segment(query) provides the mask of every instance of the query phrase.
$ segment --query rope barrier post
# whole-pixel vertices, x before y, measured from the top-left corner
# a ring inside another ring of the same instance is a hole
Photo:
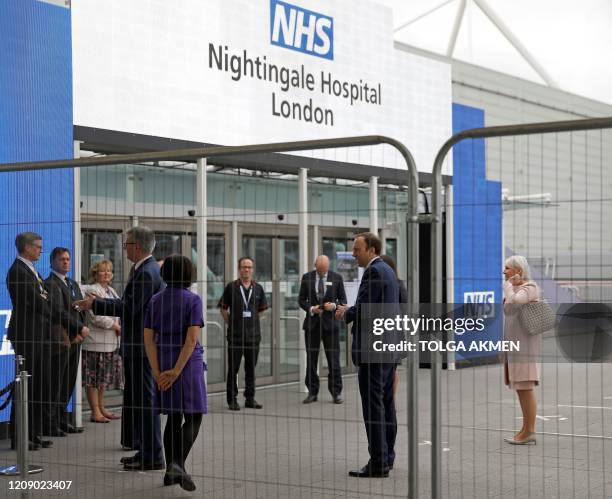
[[[17,453],[17,463],[20,476],[25,480],[28,474],[28,465],[29,451],[28,444],[29,440],[28,435],[28,417],[27,404],[28,400],[27,391],[27,380],[28,376],[27,371],[21,371],[17,376],[15,383],[15,391],[16,397],[14,398],[15,408],[15,420],[16,424],[15,433]]]
[[[14,414],[14,428],[11,429],[16,444],[17,458],[17,464],[10,465],[6,467],[0,468],[0,476],[21,476],[22,479],[26,479],[29,474],[39,473],[44,470],[40,465],[28,465],[29,457],[28,406],[28,378],[32,376],[23,369],[25,360],[23,356],[19,355],[15,355],[15,381],[0,391],[1,395],[8,392],[7,400],[0,405],[0,410],[4,409],[12,399]]]

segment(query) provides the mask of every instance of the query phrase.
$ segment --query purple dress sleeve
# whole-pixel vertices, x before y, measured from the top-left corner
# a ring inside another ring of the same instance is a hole
[[[202,301],[198,295],[193,294],[193,299],[189,311],[189,326],[197,326],[202,327],[204,326]]]
[[[144,328],[150,329],[154,329],[153,323],[154,323],[153,315],[154,307],[153,305],[155,300],[151,299],[153,300],[150,300],[145,312],[144,319]]]

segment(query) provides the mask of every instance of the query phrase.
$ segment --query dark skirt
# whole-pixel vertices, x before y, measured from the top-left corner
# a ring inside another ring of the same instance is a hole
[[[106,390],[113,389],[123,389],[124,385],[123,381],[122,362],[118,352],[101,352],[89,351],[83,350],[84,385],[90,387]]]
[[[198,344],[185,366],[181,374],[170,388],[165,391],[158,391],[155,405],[158,411],[164,414],[176,412],[207,414],[207,394],[204,373],[203,348]],[[173,368],[179,356],[182,347],[166,348],[158,348],[158,356],[161,372]]]

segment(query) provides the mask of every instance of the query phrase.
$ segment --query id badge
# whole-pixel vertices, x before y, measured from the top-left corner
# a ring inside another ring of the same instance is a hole
[[[243,318],[251,318],[252,316],[252,314],[250,310],[246,311],[242,311],[244,312],[242,314]]]

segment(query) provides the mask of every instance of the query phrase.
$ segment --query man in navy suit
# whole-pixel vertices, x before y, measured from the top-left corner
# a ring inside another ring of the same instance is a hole
[[[46,421],[43,427],[46,435],[53,436],[63,436],[67,433],[81,433],[83,429],[72,425],[66,408],[72,394],[76,381],[80,355],[80,345],[89,332],[86,322],[85,313],[73,309],[73,302],[83,299],[79,284],[69,277],[71,262],[70,249],[63,247],[55,247],[50,254],[51,272],[45,282],[45,286],[49,294],[49,302],[54,309],[57,319],[52,321],[51,330],[53,340],[50,359],[54,369],[49,384]]]
[[[120,317],[122,322],[121,353],[123,360],[125,383],[122,424],[122,445],[137,448],[138,452],[132,457],[121,458],[125,470],[156,470],[165,468],[163,457],[159,416],[153,411],[153,403],[156,385],[150,365],[147,359],[144,344],[144,316],[151,297],[162,289],[164,285],[160,275],[160,268],[152,254],[155,244],[154,232],[145,226],[132,227],[127,232],[127,238],[123,245],[128,257],[134,264],[130,272],[127,284],[121,299],[101,299],[90,296],[85,300],[75,302],[75,306],[81,309],[91,309],[97,315]],[[133,441],[125,440],[128,432],[133,432]]]
[[[340,358],[340,332],[339,321],[335,320],[334,313],[338,305],[345,305],[347,301],[342,276],[329,270],[329,257],[320,254],[315,261],[315,270],[305,274],[302,278],[299,294],[299,305],[307,313],[303,325],[307,355],[306,377],[305,381],[309,394],[303,403],[307,404],[317,401],[319,389],[318,362],[321,340],[323,343],[329,371],[328,378],[328,388],[335,404],[343,404]]]
[[[360,308],[367,304],[399,303],[399,290],[396,276],[392,269],[380,258],[381,242],[377,235],[368,232],[359,234],[354,239],[353,255],[360,266],[365,268],[360,284],[355,305],[350,308],[339,306],[336,311],[336,318],[344,318],[347,323],[353,323],[352,360],[358,368],[358,378],[364,419],[368,441],[370,460],[363,468],[348,472],[351,477],[387,477],[395,459],[394,447],[397,430],[397,423],[392,389],[396,366],[396,363],[366,363],[367,357],[362,350],[361,335],[369,335],[371,331],[362,330],[366,325],[361,323]]]

